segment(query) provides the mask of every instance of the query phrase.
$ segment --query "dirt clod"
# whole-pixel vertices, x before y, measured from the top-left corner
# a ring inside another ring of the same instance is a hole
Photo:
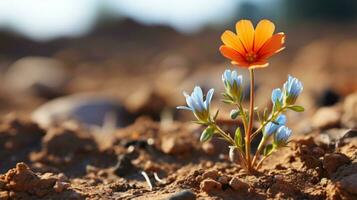
[[[222,186],[222,184],[212,179],[208,178],[208,179],[203,180],[200,185],[201,190],[207,193],[209,193],[216,190],[221,190]]]
[[[325,170],[326,170],[328,175],[331,176],[337,169],[343,165],[347,164],[351,161],[349,159],[346,155],[339,153],[334,153],[330,154],[326,154],[324,157],[323,162],[323,166]]]
[[[249,185],[245,183],[240,180],[238,179],[240,178],[235,177],[233,178],[232,178],[230,182],[229,181],[229,185],[233,188],[232,189],[239,191],[240,190],[247,190],[249,186],[247,186]]]

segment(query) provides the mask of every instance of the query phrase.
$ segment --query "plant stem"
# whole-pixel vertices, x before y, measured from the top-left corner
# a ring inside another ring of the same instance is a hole
[[[262,129],[265,125],[268,125],[266,124],[272,121],[282,112],[283,112],[286,107],[282,107],[282,108],[272,114],[271,117],[262,124],[261,125],[251,136],[252,139],[254,139],[254,138]]]
[[[246,155],[247,167],[248,172],[251,172],[252,165],[251,160],[250,150],[251,136],[253,126],[254,108],[254,69],[249,69],[250,75],[250,97],[249,116],[249,120],[248,129],[246,130],[245,139],[245,144],[246,142],[245,148],[246,146],[245,151]]]
[[[231,137],[231,136],[223,131],[219,126],[215,125],[215,127],[219,134],[221,136],[230,143],[231,143],[232,146],[236,146],[235,142]]]
[[[263,149],[265,145],[266,141],[267,143],[268,138],[263,136],[261,142],[260,142],[256,152],[253,158],[252,165],[253,166],[254,166],[258,158],[260,153]]]

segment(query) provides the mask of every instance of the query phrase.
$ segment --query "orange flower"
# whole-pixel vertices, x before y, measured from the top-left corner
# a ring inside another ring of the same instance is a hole
[[[259,22],[255,29],[254,28],[252,22],[249,20],[241,20],[236,23],[236,28],[237,34],[233,33],[234,32],[228,30],[223,33],[221,37],[223,44],[219,49],[223,56],[231,60],[231,63],[238,66],[250,68],[258,68],[267,67],[269,63],[267,61],[268,58],[284,49],[283,45],[285,40],[285,34],[281,32],[273,35],[275,29],[275,25],[271,21],[264,19]]]

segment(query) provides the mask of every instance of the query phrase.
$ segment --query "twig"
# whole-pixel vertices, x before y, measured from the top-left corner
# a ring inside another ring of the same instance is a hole
[[[145,171],[142,171],[141,173],[144,177],[148,185],[150,192],[153,188],[152,184],[150,180],[150,179]]]

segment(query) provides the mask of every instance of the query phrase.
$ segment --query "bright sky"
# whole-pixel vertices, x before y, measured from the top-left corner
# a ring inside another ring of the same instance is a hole
[[[61,36],[76,36],[84,34],[92,28],[96,21],[98,16],[103,12],[111,13],[114,16],[127,16],[146,24],[165,24],[171,26],[180,31],[185,32],[192,32],[197,30],[207,24],[215,24],[229,19],[237,10],[237,4],[243,0],[0,0],[0,28],[5,28],[19,32],[35,40],[46,40],[55,38]]]

